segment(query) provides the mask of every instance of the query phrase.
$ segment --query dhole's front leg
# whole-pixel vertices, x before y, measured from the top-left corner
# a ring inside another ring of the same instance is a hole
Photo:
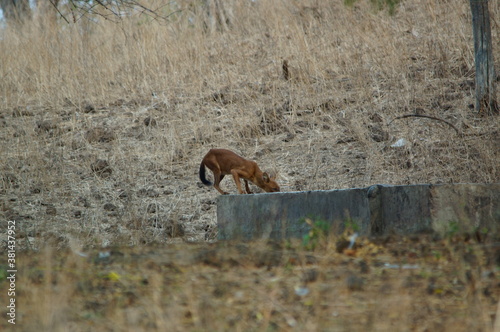
[[[240,194],[244,194],[244,193],[241,187],[241,184],[238,172],[235,170],[231,170],[231,174],[233,175],[233,178],[236,184],[238,191]]]
[[[245,184],[245,187],[247,194],[252,194],[252,193],[249,188],[248,182],[245,178],[244,180]]]

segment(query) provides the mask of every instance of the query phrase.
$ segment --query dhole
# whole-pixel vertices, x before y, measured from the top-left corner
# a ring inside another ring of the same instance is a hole
[[[250,181],[267,192],[278,192],[280,189],[274,178],[269,177],[267,173],[261,171],[256,162],[244,158],[229,150],[223,149],[211,149],[205,156],[200,164],[199,177],[203,184],[208,185],[212,185],[212,183],[206,179],[205,171],[205,166],[209,168],[213,173],[214,177],[214,187],[222,194],[229,194],[218,187],[225,175],[232,175],[240,194],[244,194],[241,187],[240,178],[244,179],[246,192],[252,194],[247,183]]]

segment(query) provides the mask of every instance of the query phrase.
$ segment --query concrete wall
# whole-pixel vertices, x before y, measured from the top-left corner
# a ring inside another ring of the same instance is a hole
[[[462,231],[468,231],[479,229],[497,233],[500,229],[500,184],[448,184],[446,185],[426,185],[394,186],[376,185],[366,188],[336,190],[244,195],[222,195],[218,197],[217,216],[220,240],[239,239],[243,240],[262,239],[279,239],[304,236],[309,230],[309,226],[304,222],[304,218],[308,217],[314,220],[321,220],[331,224],[333,231],[342,232],[346,222],[357,225],[362,235],[376,235],[390,233],[405,234],[431,231],[448,232],[452,226]]]

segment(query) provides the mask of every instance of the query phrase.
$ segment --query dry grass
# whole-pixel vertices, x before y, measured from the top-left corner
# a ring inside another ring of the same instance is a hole
[[[0,33],[0,220],[17,220],[18,248],[38,249],[46,245],[56,249],[72,246],[90,248],[212,240],[216,237],[215,202],[218,192],[198,184],[197,166],[209,147],[225,147],[257,161],[266,170],[279,173],[279,182],[284,191],[329,189],[368,186],[375,183],[398,184],[469,182],[490,183],[500,181],[500,144],[499,117],[480,118],[472,109],[474,88],[473,45],[468,1],[402,1],[394,16],[374,11],[365,0],[348,7],[341,1],[224,1],[231,22],[225,30],[214,27],[198,1],[175,1],[163,9],[167,13],[180,9],[164,26],[143,16],[132,16],[115,23],[98,19],[94,22],[84,19],[68,24],[37,15],[32,22],[17,30],[8,27]],[[189,321],[189,330],[202,329],[210,317],[204,318],[200,308],[232,305],[228,298],[211,303],[210,294],[194,298],[184,288],[173,303],[183,303],[183,310],[157,295],[151,285],[165,283],[165,271],[153,272],[145,299],[157,304],[144,308],[159,329],[174,320]],[[387,297],[380,295],[364,304],[376,309],[378,299],[384,299],[388,308],[413,308],[416,304],[406,292],[400,305],[398,291]],[[272,300],[260,311],[244,313],[262,323],[254,326],[238,325],[240,330],[272,328]],[[48,330],[57,329],[68,308],[62,306],[54,312],[35,312]],[[45,278],[39,286],[28,284],[22,286],[53,299],[60,295]],[[494,50],[500,50],[497,20],[500,4],[490,1]],[[443,122],[417,118],[390,120],[408,113],[428,114],[448,121],[460,130],[461,136]],[[62,284],[70,288],[64,296],[88,294],[71,286],[77,276],[61,273]],[[326,329],[311,316],[300,316],[300,328]],[[187,283],[192,292],[201,292],[195,282],[206,277],[203,267]],[[107,326],[110,330],[124,315],[111,310]],[[251,296],[278,296],[273,286]],[[348,323],[366,308],[349,308]],[[290,80],[283,79],[282,60],[289,63]],[[278,324],[279,329],[291,328],[286,314]],[[235,185],[226,179],[221,186],[235,193]],[[407,143],[401,148],[390,146],[403,137]],[[287,280],[285,267],[278,272],[278,280]],[[221,277],[218,271],[209,271],[207,279]],[[412,324],[394,320],[403,331]],[[48,257],[45,266],[60,266]],[[311,308],[299,302],[297,312]],[[325,300],[318,295],[316,304]],[[182,284],[174,279],[175,288]],[[236,323],[242,317],[234,314]]]
[[[492,331],[500,292],[497,275],[499,248],[456,237],[438,240],[426,236],[400,239],[385,238],[383,244],[360,240],[358,249],[339,254],[335,249],[337,239],[333,238],[324,246],[314,252],[304,251],[299,243],[292,242],[283,247],[277,243],[190,245],[120,248],[88,252],[89,257],[82,257],[79,251],[49,249],[35,255],[20,255],[18,259],[22,269],[18,275],[17,290],[18,316],[16,325],[24,331],[38,330],[49,331],[113,331],[118,330],[151,331],[389,331]],[[9,323],[1,319],[0,327],[7,328]]]
[[[263,1],[225,4],[233,20],[228,31],[206,31],[207,14],[199,4],[182,1],[170,24],[160,25],[138,15],[113,23],[101,20],[96,23],[83,19],[74,24],[52,21],[47,17],[37,17],[19,31],[6,28],[2,33],[0,52],[2,138],[2,209],[5,219],[17,219],[34,246],[52,235],[58,243],[75,239],[86,245],[120,243],[162,242],[176,234],[166,232],[181,223],[188,238],[200,240],[200,230],[214,223],[214,190],[199,189],[196,172],[199,160],[210,147],[228,147],[258,161],[269,170],[279,172],[281,185],[285,191],[343,188],[381,183],[393,184],[467,182],[499,182],[499,146],[498,118],[478,118],[470,108],[473,102],[473,54],[468,3],[454,5],[444,2],[403,2],[392,17],[361,2],[350,8],[340,3],[294,3]],[[390,122],[395,116],[416,112],[435,116],[453,123],[464,135],[460,137],[448,125],[427,119],[406,119]],[[93,174],[92,163],[106,159],[113,173],[106,177]],[[290,80],[283,80],[282,60],[289,62]],[[402,137],[408,144],[396,149],[389,146]],[[495,23],[499,5],[490,4]],[[500,48],[494,23],[494,49]],[[145,126],[146,117],[155,123]],[[48,215],[47,206],[56,207]],[[164,11],[175,11],[173,4]]]
[[[1,140],[2,210],[5,219],[16,219],[34,247],[51,236],[61,245],[73,238],[84,245],[120,243],[133,244],[164,241],[172,237],[172,227],[183,226],[186,239],[203,240],[202,230],[214,223],[214,189],[199,189],[196,171],[202,156],[210,147],[227,147],[259,162],[267,170],[278,172],[283,190],[310,190],[367,186],[375,183],[398,184],[466,182],[499,182],[499,117],[480,118],[472,111],[474,76],[469,6],[466,2],[458,4],[439,1],[402,2],[395,16],[375,11],[363,1],[350,8],[339,2],[285,2],[265,1],[224,4],[231,21],[226,32],[210,26],[206,13],[198,3],[186,1],[162,8],[166,12],[181,11],[171,16],[171,22],[163,26],[142,16],[133,16],[116,23],[82,19],[73,25],[39,16],[20,30],[6,29],[2,32],[0,75]],[[412,118],[392,121],[396,116],[417,112],[448,120],[465,135],[459,137],[451,127],[433,120]],[[107,160],[112,173],[97,177],[91,166],[98,160]],[[282,60],[289,63],[290,80],[283,79]],[[403,148],[389,147],[401,137],[408,142]],[[493,22],[498,14],[498,4],[490,4]],[[143,123],[147,118],[154,122],[149,127]],[[499,40],[493,23],[494,42]]]

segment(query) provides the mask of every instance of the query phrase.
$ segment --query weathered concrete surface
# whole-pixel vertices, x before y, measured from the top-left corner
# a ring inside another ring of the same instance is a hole
[[[256,239],[278,239],[304,236],[309,230],[309,226],[303,221],[306,217],[327,222],[332,225],[332,229],[337,232],[342,232],[346,222],[357,225],[362,235],[391,233],[404,234],[433,231],[445,232],[458,227],[464,231],[479,229],[497,233],[500,229],[500,184],[450,184],[448,185],[427,185],[395,186],[375,185],[371,187],[341,190],[298,192],[249,195],[220,195],[218,201],[217,215],[220,240],[237,239],[247,240]]]
[[[350,189],[348,190],[318,191],[247,195],[223,195],[219,196],[217,211],[219,234],[219,239],[233,239],[237,238],[247,240],[265,238],[277,239],[302,236],[308,232],[309,226],[303,221],[306,216],[314,220],[323,220],[342,228],[342,223],[349,219],[367,229],[369,228],[369,210],[367,206],[366,189]]]
[[[431,226],[431,222],[429,194],[430,185],[394,186],[389,186],[375,185],[367,188],[367,194],[370,200],[371,222],[370,234],[384,234],[389,232],[398,233],[410,233],[421,232],[429,230]]]

